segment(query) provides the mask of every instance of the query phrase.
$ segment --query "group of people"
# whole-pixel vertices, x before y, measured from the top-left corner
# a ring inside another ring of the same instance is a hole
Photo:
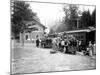
[[[82,45],[82,41],[77,40],[74,38],[70,37],[70,40],[68,37],[64,38],[61,38],[57,37],[59,38],[54,38],[52,42],[53,46],[52,47],[55,52],[60,51],[62,51],[64,53],[73,52],[74,51],[74,52],[78,51],[83,52],[84,55],[88,55],[91,56],[95,54],[96,54],[96,44],[94,43],[93,45],[90,40],[89,43],[87,46]],[[72,50],[73,48],[74,50]]]
[[[94,43],[93,45],[90,40],[88,46],[86,50],[87,50],[87,54],[90,56],[92,56],[96,54],[96,44]]]
[[[94,44],[91,43],[91,41],[89,41],[89,43],[87,47],[84,47],[82,46],[82,41],[79,41],[74,38],[74,37],[68,37],[68,36],[67,37],[57,37],[57,38],[52,39],[52,47],[54,52],[60,51],[64,53],[66,53],[70,51],[72,51],[72,47],[73,49],[77,49],[73,51],[80,51],[80,52],[83,51],[83,53],[86,55],[88,54],[89,56],[92,56],[93,54],[96,54],[96,49],[95,49],[96,48],[96,44],[94,43]],[[39,47],[40,40],[38,38],[36,39],[36,47]],[[83,48],[82,47],[83,47]]]
[[[68,37],[63,38],[59,37],[58,38],[54,38],[52,42],[53,46],[52,47],[55,52],[57,51],[61,51],[65,53],[67,53],[69,50],[68,46],[71,45],[69,46],[73,45],[74,47],[74,43],[75,39],[71,40],[74,42],[70,42],[72,41],[68,39]],[[77,43],[76,44],[77,46]]]

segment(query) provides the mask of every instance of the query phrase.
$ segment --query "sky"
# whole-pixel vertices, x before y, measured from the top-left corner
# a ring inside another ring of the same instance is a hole
[[[33,2],[30,3],[31,9],[34,11],[32,12],[36,12],[38,17],[39,17],[40,20],[43,24],[49,27],[53,26],[51,25],[53,21],[53,25],[54,24],[56,20],[57,22],[60,18],[61,20],[64,15],[64,13],[62,9],[62,5],[60,4],[55,4],[41,3],[31,3]],[[50,26],[48,26],[48,25],[49,25]]]
[[[45,31],[48,33],[51,27],[57,23],[55,22],[58,22],[62,20],[64,16],[63,7],[63,5],[61,4],[57,4],[45,3],[41,3],[31,2],[27,2],[30,4],[30,8],[31,8],[33,12],[36,12],[38,17],[39,17],[41,23],[47,27],[48,29]],[[87,6],[79,5],[79,10],[83,11],[84,10],[90,10],[91,14],[92,12],[95,8],[94,6]]]

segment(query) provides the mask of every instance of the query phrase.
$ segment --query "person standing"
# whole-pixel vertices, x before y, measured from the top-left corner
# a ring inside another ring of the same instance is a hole
[[[64,47],[65,43],[64,39],[62,39],[61,44],[62,50],[65,54],[65,45]]]
[[[93,48],[93,54],[96,55],[96,43],[94,41]]]
[[[79,51],[79,40],[77,40],[77,51]]]
[[[61,39],[59,39],[59,46],[58,44],[59,48],[59,51],[61,51]]]
[[[93,46],[90,40],[89,43],[89,55],[92,56],[93,54]]]
[[[54,38],[52,42],[53,46],[52,47],[55,53],[57,50],[57,45],[56,38]]]
[[[66,49],[65,53],[69,52],[68,51],[68,41],[69,40],[65,39],[65,49]]]
[[[36,47],[39,47],[39,43],[38,34],[37,36],[36,43]]]
[[[82,42],[80,40],[78,45],[79,49],[79,52],[83,51],[82,50]]]

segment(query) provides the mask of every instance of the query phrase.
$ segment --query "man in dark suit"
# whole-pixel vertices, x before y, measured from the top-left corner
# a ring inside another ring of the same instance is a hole
[[[36,42],[36,47],[39,47],[39,42],[38,35],[35,37],[37,37]]]

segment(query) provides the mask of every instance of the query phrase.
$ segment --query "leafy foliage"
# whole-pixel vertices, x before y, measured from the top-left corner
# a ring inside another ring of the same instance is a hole
[[[51,28],[50,33],[59,32],[61,32],[71,30],[77,29],[77,19],[78,21],[78,29],[82,29],[90,27],[96,27],[96,8],[91,14],[89,10],[87,11],[81,11],[78,6],[74,5],[65,5],[63,9],[65,14],[65,16],[63,22],[60,22]]]
[[[27,21],[33,19],[35,16],[36,18],[36,13],[33,13],[31,9],[30,8],[29,4],[24,2],[25,1],[15,1],[13,2],[12,3],[12,8],[11,21],[11,26],[12,30],[11,28],[13,35],[14,37],[15,35],[15,37],[19,35],[20,32],[24,29],[25,25],[24,23],[23,25],[23,21]]]
[[[80,12],[78,10],[78,6],[74,5],[67,5],[69,6],[64,6],[63,10],[64,10],[65,13],[64,22],[67,26],[69,31],[70,30],[71,30],[77,27],[76,24],[77,26],[76,22],[77,24],[77,20],[79,17]]]
[[[73,30],[73,29],[77,28],[77,20],[79,17],[80,11],[78,10],[78,6],[74,5],[64,5],[63,10],[65,14],[65,17],[64,17],[62,22],[60,22],[51,28],[50,33],[59,32],[61,32],[69,30]]]
[[[81,25],[80,23],[81,28],[86,28],[92,26],[90,27],[95,27],[96,23],[96,8],[91,15],[89,9],[88,11],[84,11],[82,14],[81,19]]]
[[[92,14],[91,20],[92,22],[92,26],[96,27],[96,9],[95,9]]]

